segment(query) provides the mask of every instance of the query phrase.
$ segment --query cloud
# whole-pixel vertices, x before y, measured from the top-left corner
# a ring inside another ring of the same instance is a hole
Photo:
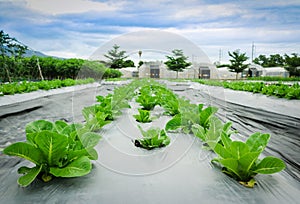
[[[147,30],[129,33],[118,37],[109,41],[103,45],[93,54],[92,58],[105,60],[104,55],[108,51],[112,48],[114,44],[119,45],[121,50],[125,50],[129,53],[133,53],[137,56],[139,50],[143,51],[145,54],[149,55],[149,53],[157,53],[165,59],[165,55],[171,54],[173,49],[180,49],[184,51],[185,55],[189,57],[191,61],[194,57],[203,61],[201,62],[209,62],[209,60],[205,53],[197,46],[192,42],[180,35],[164,31],[151,29]]]
[[[62,57],[78,57],[87,58],[98,48],[114,38],[130,32],[143,31],[151,29],[166,31],[181,35],[192,41],[208,54],[212,61],[218,60],[220,48],[224,51],[224,59],[227,52],[237,49],[251,54],[251,45],[253,41],[257,47],[257,53],[263,53],[267,55],[271,52],[283,53],[291,51],[299,53],[300,35],[300,29],[298,20],[300,9],[300,2],[293,0],[273,0],[271,5],[269,2],[254,0],[237,1],[229,0],[183,0],[179,1],[153,0],[134,1],[130,0],[54,0],[50,1],[30,0],[1,0],[0,5],[0,19],[1,29],[33,48],[48,54],[56,54]]]
[[[95,12],[109,12],[118,10],[120,8],[121,4],[112,3],[108,2],[105,3],[92,1],[88,0],[53,0],[49,1],[33,0],[26,0],[26,4],[27,8],[38,11],[42,13],[54,15],[68,14],[79,13],[83,13],[92,11]]]
[[[186,37],[200,47],[210,58],[212,62],[219,60],[219,51],[222,50],[223,54],[222,60],[226,62],[229,58],[228,51],[232,52],[237,49],[241,49],[241,52],[246,52],[249,57],[252,55],[252,43],[254,43],[257,49],[256,48],[255,56],[262,54],[268,55],[269,54],[275,54],[273,53],[284,54],[299,53],[299,41],[298,36],[300,36],[300,29],[286,29],[264,28],[253,28],[249,27],[231,28],[216,28],[218,27],[203,28],[200,26],[197,27],[192,25],[190,25],[184,28],[172,28],[168,29],[168,31],[179,34]]]
[[[201,21],[205,21],[213,19],[217,19],[241,15],[242,13],[246,11],[240,8],[235,4],[216,4],[212,5],[200,5],[187,7],[179,10],[174,14],[175,19],[191,19],[191,21],[193,21],[197,20],[201,22]]]

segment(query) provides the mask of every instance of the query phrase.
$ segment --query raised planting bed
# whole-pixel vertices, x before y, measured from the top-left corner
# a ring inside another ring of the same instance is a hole
[[[238,81],[226,81],[204,80],[199,80],[201,79],[193,81],[203,84],[215,86],[222,86],[225,88],[241,91],[245,91],[254,93],[258,93],[270,96],[275,96],[279,98],[294,99],[300,100],[300,83],[285,84],[281,82],[274,83],[266,82],[268,83],[260,82]]]
[[[271,81],[280,82],[298,82],[300,81],[300,77],[288,77],[290,78],[283,77],[267,76],[263,77],[248,77],[247,80],[262,81],[269,81],[273,82]]]
[[[87,78],[89,79],[85,79],[75,80],[71,79],[59,80],[59,79],[48,81],[48,80],[36,82],[25,81],[19,82],[8,83],[0,84],[0,96],[18,94],[23,93],[27,93],[39,90],[45,90],[56,89],[58,88],[71,86],[85,84],[91,83],[95,82],[95,80],[91,78]]]
[[[255,176],[257,184],[254,188],[247,188],[239,184],[234,176],[230,177],[222,172],[218,165],[211,161],[219,155],[220,151],[214,148],[221,145],[229,146],[230,142],[242,146],[244,143],[230,127],[229,123],[224,123],[214,116],[217,115],[216,109],[208,104],[201,105],[201,98],[194,104],[186,98],[181,98],[177,95],[165,96],[171,92],[162,88],[153,81],[148,82],[142,81],[131,87],[124,88],[120,87],[108,91],[103,84],[98,94],[94,95],[94,102],[85,106],[81,122],[82,125],[102,136],[101,142],[94,147],[100,156],[94,162],[90,173],[82,177],[74,178],[55,178],[47,183],[37,179],[25,188],[21,189],[16,183],[18,178],[17,169],[21,166],[31,166],[29,162],[1,154],[1,172],[0,177],[2,181],[0,195],[4,203],[12,202],[49,203],[61,202],[88,203],[184,203],[250,203],[254,202],[265,203],[287,202],[296,203],[299,198],[299,183],[284,170],[280,171],[285,166],[276,164],[279,173],[268,175],[259,174]],[[157,128],[164,131],[170,140],[163,147],[146,149],[135,146],[135,140],[149,138],[141,133],[152,128]],[[145,109],[147,105],[139,103],[138,97],[142,94],[140,90],[149,83],[153,92],[148,95],[155,98],[147,101],[155,101],[155,106],[149,109],[152,122],[144,123],[138,122],[134,116],[139,114],[139,109]],[[254,146],[262,150],[267,145],[267,140]],[[195,91],[186,85],[186,91],[175,92],[180,93]],[[263,151],[259,159],[268,158]],[[255,168],[265,165],[258,162]],[[162,95],[156,88],[164,90]],[[192,115],[188,116],[189,110],[193,110]],[[110,105],[111,109],[106,109],[106,104]],[[228,172],[231,167],[224,166]],[[256,142],[248,142],[247,146]],[[204,136],[200,134],[204,129]],[[180,118],[180,124],[176,118]],[[52,117],[53,121],[58,119]],[[83,95],[86,100],[87,95]],[[262,149],[258,146],[262,145]]]

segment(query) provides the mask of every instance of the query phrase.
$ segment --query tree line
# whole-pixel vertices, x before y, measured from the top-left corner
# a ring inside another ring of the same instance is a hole
[[[36,57],[38,56],[24,57],[18,59],[9,56],[5,56],[0,58],[1,71],[0,74],[0,82],[8,82],[26,80],[32,81],[39,80],[68,79],[66,78],[75,79],[89,78],[91,77],[97,80],[104,78],[116,78],[121,77],[122,73],[117,70],[108,68],[103,64],[97,61],[92,61],[80,59],[70,58],[72,59],[62,59],[50,57]]]
[[[271,67],[282,67],[286,69],[289,73],[291,77],[299,77],[300,75],[300,57],[297,53],[292,53],[291,56],[290,56],[286,54],[284,56],[278,55],[280,54],[271,55],[268,57],[265,55],[260,55],[252,61],[254,63],[266,68]],[[247,53],[242,53],[238,50],[236,50],[232,52],[228,52],[229,56],[231,57],[229,61],[230,61],[230,64],[224,64],[216,66],[218,67],[228,67],[228,70],[236,73],[236,76],[243,71],[248,68],[249,64],[249,63],[245,62],[250,58],[245,54]]]
[[[28,47],[24,45],[16,39],[11,37],[3,31],[0,31],[0,82],[8,82],[24,80],[40,80],[65,79],[69,78],[73,79],[84,78],[89,78],[91,77],[95,79],[110,78],[114,78],[119,77],[123,74],[119,71],[114,69],[107,68],[104,64],[97,61],[92,61],[81,59],[64,59],[52,57],[37,57],[39,56],[24,57],[24,55],[28,49]]]
[[[264,55],[260,55],[252,61],[254,62],[254,63],[262,66],[267,68],[268,67],[284,67],[290,74],[290,76],[300,76],[300,56],[296,53],[292,53],[290,56],[286,54],[285,53],[282,57],[280,54],[276,54],[268,56]]]

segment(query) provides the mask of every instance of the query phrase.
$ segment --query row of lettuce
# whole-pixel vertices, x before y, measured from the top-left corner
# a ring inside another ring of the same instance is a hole
[[[285,84],[281,82],[275,83],[256,82],[238,81],[226,81],[208,80],[198,79],[200,80],[193,80],[202,84],[214,86],[222,86],[222,87],[234,90],[251,92],[254,93],[258,93],[263,94],[269,96],[275,96],[279,98],[294,99],[300,99],[300,84],[298,83],[289,84]]]
[[[288,77],[272,76],[261,76],[259,77],[248,77],[247,80],[258,81],[269,81],[286,82],[294,82],[298,81],[298,82],[300,81],[300,77]]]
[[[59,80],[53,80],[49,81],[45,80],[46,81],[31,82],[25,81],[21,82],[17,82],[4,84],[0,84],[0,96],[9,95],[19,94],[23,93],[27,93],[39,90],[47,90],[54,89],[71,86],[77,85],[81,85],[95,82],[96,81],[92,78],[89,78],[85,79],[81,79],[75,80],[71,79]]]
[[[88,174],[92,168],[91,160],[98,160],[98,154],[94,147],[99,143],[101,136],[95,132],[105,125],[111,122],[116,116],[120,114],[121,109],[128,107],[121,98],[115,96],[127,97],[124,93],[126,87],[114,90],[114,95],[111,94],[105,97],[99,96],[96,98],[101,101],[103,99],[98,109],[97,105],[84,108],[82,112],[86,122],[82,124],[76,123],[69,124],[61,120],[53,122],[45,120],[39,120],[31,122],[25,126],[26,142],[17,142],[5,148],[2,153],[12,156],[16,156],[28,160],[34,164],[34,167],[29,167],[23,166],[18,169],[18,173],[23,175],[19,177],[18,182],[20,186],[25,187],[29,185],[37,178],[47,182],[56,177],[79,177]]]
[[[112,94],[104,96],[97,96],[97,103],[91,106],[83,108],[82,113],[85,120],[85,124],[68,124],[62,121],[51,122],[43,120],[36,121],[29,123],[26,127],[26,142],[17,142],[5,148],[3,152],[8,155],[21,157],[33,162],[36,166],[32,168],[24,167],[20,167],[18,173],[25,174],[18,179],[18,183],[22,186],[28,186],[37,176],[45,181],[49,181],[54,177],[74,177],[86,175],[91,171],[92,166],[90,160],[96,160],[99,156],[94,148],[98,143],[101,136],[95,133],[103,128],[102,127],[113,121],[123,113],[123,109],[130,108],[129,102],[134,100],[140,107],[138,110],[139,114],[133,115],[136,121],[143,123],[153,121],[149,113],[157,106],[161,106],[165,111],[164,115],[169,115],[171,118],[163,129],[156,127],[152,127],[147,130],[143,130],[139,124],[138,127],[141,132],[142,138],[137,138],[134,142],[134,146],[150,149],[167,146],[171,142],[167,134],[176,131],[180,131],[186,134],[192,134],[202,140],[205,147],[210,150],[216,153],[217,157],[211,161],[217,166],[221,167],[222,171],[238,181],[242,184],[248,187],[253,187],[255,183],[254,176],[259,173],[262,174],[270,174],[278,172],[285,168],[284,162],[280,159],[272,156],[268,156],[262,159],[259,158],[266,146],[270,138],[270,134],[253,133],[245,142],[232,140],[230,136],[235,133],[231,128],[231,122],[224,123],[214,115],[219,109],[210,106],[206,107],[202,104],[193,104],[188,100],[179,97],[166,87],[152,80],[136,80],[127,85],[115,88]]]
[[[209,149],[216,153],[219,156],[211,161],[214,163],[218,163],[222,170],[222,171],[238,181],[243,185],[249,187],[253,187],[256,182],[254,178],[255,174],[270,174],[278,172],[285,168],[285,164],[281,159],[271,156],[267,156],[261,160],[259,157],[266,147],[270,139],[270,134],[255,133],[249,136],[245,142],[239,141],[234,141],[229,137],[236,132],[231,130],[231,122],[224,123],[214,115],[219,110],[215,107],[210,106],[206,107],[202,104],[191,104],[190,101],[183,98],[179,98],[172,92],[171,92],[161,85],[148,85],[140,88],[140,94],[136,100],[141,105],[143,110],[151,110],[157,105],[163,107],[166,115],[172,116],[172,119],[168,121],[165,127],[165,132],[180,131],[186,134],[192,134],[200,139],[204,144],[205,149]],[[138,116],[136,118],[142,121]],[[165,146],[159,144],[156,145],[161,146]]]
[[[245,91],[255,93],[259,93],[270,96],[275,96],[280,98],[293,99],[300,99],[300,87],[299,83],[285,84],[281,82],[275,83],[256,82],[234,81],[226,81],[208,80],[198,79],[193,81],[208,85],[216,86],[220,86],[234,90]],[[21,93],[26,93],[38,90],[46,90],[59,88],[63,87],[76,85],[90,83],[94,82],[95,76],[89,72],[86,76],[90,76],[94,78],[76,79],[70,79],[58,80],[60,79],[52,80],[46,80],[34,82],[30,81],[26,81],[0,84],[0,96],[7,95],[11,95]],[[99,75],[104,78],[104,79],[108,77],[113,80],[115,78],[119,81],[121,75],[117,74],[109,74],[107,75]],[[119,70],[106,69],[105,73],[109,73],[117,71]]]
[[[84,124],[76,123],[69,124],[61,120],[52,122],[45,120],[39,120],[31,122],[25,126],[26,142],[17,142],[6,147],[2,153],[12,156],[16,156],[28,160],[34,164],[34,167],[21,166],[17,172],[23,176],[19,176],[18,182],[20,186],[25,187],[29,185],[37,178],[47,182],[56,177],[79,177],[88,174],[92,168],[91,160],[98,160],[98,154],[94,147],[99,143],[101,136],[95,132],[107,124],[114,120],[117,116],[121,114],[121,110],[129,107],[127,100],[134,96],[132,94],[134,91],[133,86],[125,86],[114,89],[114,94],[110,94],[105,97],[101,96],[97,96],[98,104],[83,109],[82,113],[85,120]]]

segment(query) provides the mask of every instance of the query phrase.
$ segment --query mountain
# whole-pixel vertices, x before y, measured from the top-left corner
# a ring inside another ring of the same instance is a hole
[[[59,59],[63,59],[65,58],[53,56],[47,55],[39,51],[29,50],[30,49],[26,50],[25,54],[23,54],[23,57],[29,57],[33,56],[44,57],[51,57]],[[6,52],[6,55],[8,56],[12,55],[8,52]],[[7,46],[3,46],[6,48],[7,48]]]
[[[44,53],[38,51],[30,50],[28,49],[23,56],[24,57],[38,56],[41,57],[46,57],[49,56],[44,54]],[[6,50],[10,49],[8,47],[4,45],[3,47],[5,51]],[[8,51],[6,51],[6,55],[8,56],[12,56],[11,55]]]
[[[25,54],[22,56],[27,57],[35,56],[42,57],[48,57],[48,55],[46,55],[43,53],[38,51],[28,50],[27,50]]]

